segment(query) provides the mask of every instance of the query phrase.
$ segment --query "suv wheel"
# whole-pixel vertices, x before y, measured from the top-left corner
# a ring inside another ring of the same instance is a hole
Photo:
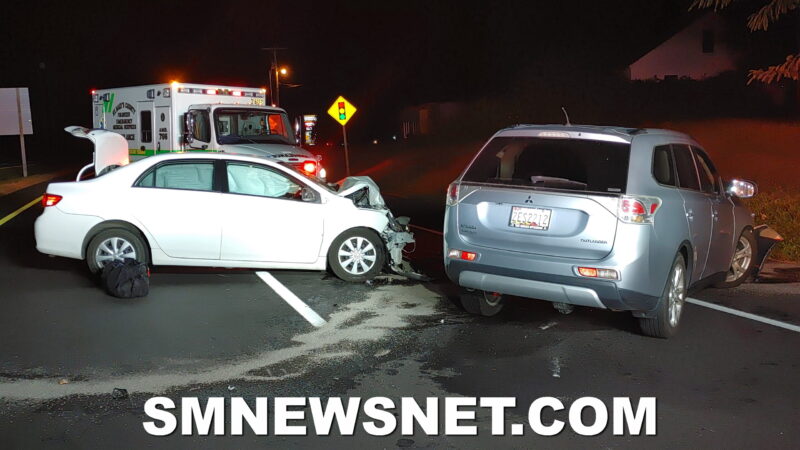
[[[756,253],[756,241],[752,231],[748,229],[741,234],[737,243],[732,260],[724,281],[715,284],[714,286],[720,288],[731,288],[741,285],[751,275],[753,268],[753,263]]]
[[[678,254],[673,263],[664,291],[656,309],[654,317],[650,318],[639,318],[639,324],[644,335],[661,338],[668,338],[674,335],[677,330],[685,302],[688,282],[686,270],[686,264],[682,255]]]
[[[504,303],[504,299],[502,294],[476,290],[464,290],[460,297],[460,301],[463,308],[470,313],[489,317],[497,314],[503,309]]]

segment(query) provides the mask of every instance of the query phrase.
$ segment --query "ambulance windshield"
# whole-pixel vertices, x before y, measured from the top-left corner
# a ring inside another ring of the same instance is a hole
[[[214,113],[214,120],[219,144],[244,144],[248,143],[265,144],[281,144],[294,145],[295,142],[288,119],[285,113],[255,109],[233,108],[229,109],[219,108]]]

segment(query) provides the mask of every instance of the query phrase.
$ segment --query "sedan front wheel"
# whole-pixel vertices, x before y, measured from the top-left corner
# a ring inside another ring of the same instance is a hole
[[[383,241],[373,230],[358,228],[346,232],[335,239],[328,250],[328,263],[330,268],[336,276],[346,281],[359,282],[370,280],[379,274],[383,268],[385,259]]]

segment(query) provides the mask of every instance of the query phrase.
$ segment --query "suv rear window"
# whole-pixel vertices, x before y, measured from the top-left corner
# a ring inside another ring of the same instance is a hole
[[[528,137],[496,137],[486,146],[465,173],[462,181],[521,186],[526,186],[583,191],[610,193],[625,193],[630,152],[630,144],[580,139],[563,139]]]

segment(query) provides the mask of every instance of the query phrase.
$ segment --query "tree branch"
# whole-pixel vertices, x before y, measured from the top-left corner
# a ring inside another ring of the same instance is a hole
[[[794,80],[800,79],[800,54],[788,55],[785,62],[779,65],[771,66],[765,69],[755,69],[749,71],[749,76],[748,85],[755,81],[759,81],[768,84],[786,78]]]
[[[730,5],[734,0],[694,0],[692,4],[689,9],[690,11],[694,9],[705,9],[712,8],[716,11],[724,8]]]
[[[768,26],[776,21],[783,15],[791,11],[800,6],[800,0],[772,0],[762,7],[755,13],[749,16],[747,26],[752,31],[763,31],[767,30]]]

